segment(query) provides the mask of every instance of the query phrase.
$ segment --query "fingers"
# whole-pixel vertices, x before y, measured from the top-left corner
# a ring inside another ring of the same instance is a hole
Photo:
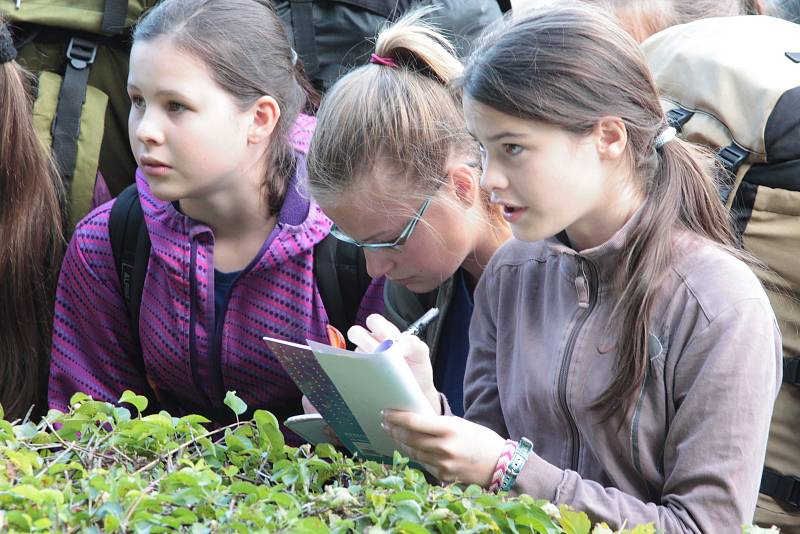
[[[374,338],[368,330],[360,326],[353,326],[348,330],[347,335],[348,339],[357,347],[357,351],[362,352],[374,352],[381,341]]]
[[[419,437],[426,436],[431,436],[435,438],[446,436],[450,431],[453,425],[453,417],[446,417],[435,415],[424,415],[406,411],[386,410],[383,417],[383,422],[392,430],[402,430],[406,432],[415,434]]]
[[[372,332],[373,336],[380,341],[397,337],[400,333],[399,329],[393,324],[382,316],[377,314],[372,314],[366,318],[366,325]]]
[[[380,315],[376,314],[372,314],[366,320],[366,328],[359,326],[353,326],[348,330],[347,335],[351,342],[357,346],[359,351],[366,352],[373,352],[382,341],[396,337],[401,333],[392,323]]]

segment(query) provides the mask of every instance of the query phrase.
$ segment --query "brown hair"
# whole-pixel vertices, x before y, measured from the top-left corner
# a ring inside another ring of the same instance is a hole
[[[343,77],[328,91],[317,115],[318,121],[308,156],[309,190],[321,205],[335,205],[351,191],[364,184],[360,182],[380,165],[387,163],[390,169],[415,183],[412,190],[423,196],[431,193],[440,185],[448,157],[457,152],[473,156],[477,166],[479,160],[476,143],[466,131],[460,96],[449,89],[447,84],[462,72],[463,66],[456,57],[453,47],[435,28],[423,22],[421,18],[434,10],[430,8],[414,10],[381,31],[377,37],[375,55],[395,61],[396,67],[374,64],[361,66]],[[502,220],[499,210],[488,202],[488,196],[482,194],[490,220]]]
[[[32,404],[36,404],[36,416],[46,411],[46,389],[49,360],[54,292],[64,245],[60,204],[61,187],[55,169],[46,149],[37,136],[32,121],[32,104],[29,94],[29,75],[13,60],[0,65],[0,318],[0,401],[9,420],[25,416]]]
[[[654,82],[640,49],[630,36],[616,24],[607,12],[582,4],[570,3],[528,12],[527,16],[512,19],[473,53],[460,83],[465,93],[479,102],[499,111],[519,118],[551,124],[578,135],[589,134],[603,117],[621,117],[627,130],[628,140],[626,155],[635,184],[645,197],[640,217],[623,248],[621,266],[617,276],[618,296],[608,327],[617,329],[614,337],[619,356],[614,380],[595,405],[609,414],[619,409],[628,410],[645,377],[647,366],[647,343],[653,305],[660,283],[673,259],[671,239],[675,229],[681,227],[718,244],[738,257],[745,257],[737,251],[728,215],[717,193],[713,159],[709,153],[677,138],[656,150],[654,140],[667,126]]]
[[[217,84],[225,90],[245,109],[263,95],[269,95],[276,99],[282,110],[268,150],[264,185],[270,214],[278,213],[293,172],[295,160],[289,134],[296,119],[301,110],[315,107],[318,98],[305,77],[279,18],[269,0],[165,0],[149,11],[138,24],[134,32],[134,41],[148,41],[164,36],[171,39],[176,48],[201,60]]]
[[[752,14],[760,14],[760,5],[758,0],[584,0],[586,3],[600,5],[611,9],[621,21],[625,27],[631,29],[638,28],[639,32],[633,32],[636,39],[640,41],[649,36],[671,26],[686,23],[703,18]]]

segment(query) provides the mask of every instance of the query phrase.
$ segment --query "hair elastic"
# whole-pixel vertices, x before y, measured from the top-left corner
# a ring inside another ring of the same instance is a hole
[[[0,64],[2,64],[14,60],[17,56],[17,52],[14,46],[12,37],[8,28],[5,24],[0,24]]]
[[[369,62],[375,64],[382,65],[393,68],[397,68],[397,64],[393,58],[383,57],[376,54],[372,52]]]
[[[664,145],[672,140],[676,137],[677,132],[674,127],[671,126],[664,129],[656,138],[654,144],[656,150],[661,149]]]

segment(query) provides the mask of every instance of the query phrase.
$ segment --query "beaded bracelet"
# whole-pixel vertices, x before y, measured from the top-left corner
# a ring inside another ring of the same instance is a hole
[[[503,477],[517,447],[518,443],[515,441],[507,439],[502,449],[496,465],[489,489],[489,491],[496,493],[499,489],[502,482]]]
[[[533,449],[533,443],[528,439],[524,437],[520,439],[519,443],[514,451],[512,458],[504,472],[500,486],[500,491],[509,491],[513,486],[517,477],[520,473]]]

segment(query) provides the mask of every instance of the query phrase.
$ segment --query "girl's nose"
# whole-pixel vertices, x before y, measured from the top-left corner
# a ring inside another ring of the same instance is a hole
[[[368,274],[373,278],[378,278],[387,274],[394,268],[395,263],[386,252],[375,250],[365,249],[365,257]]]

